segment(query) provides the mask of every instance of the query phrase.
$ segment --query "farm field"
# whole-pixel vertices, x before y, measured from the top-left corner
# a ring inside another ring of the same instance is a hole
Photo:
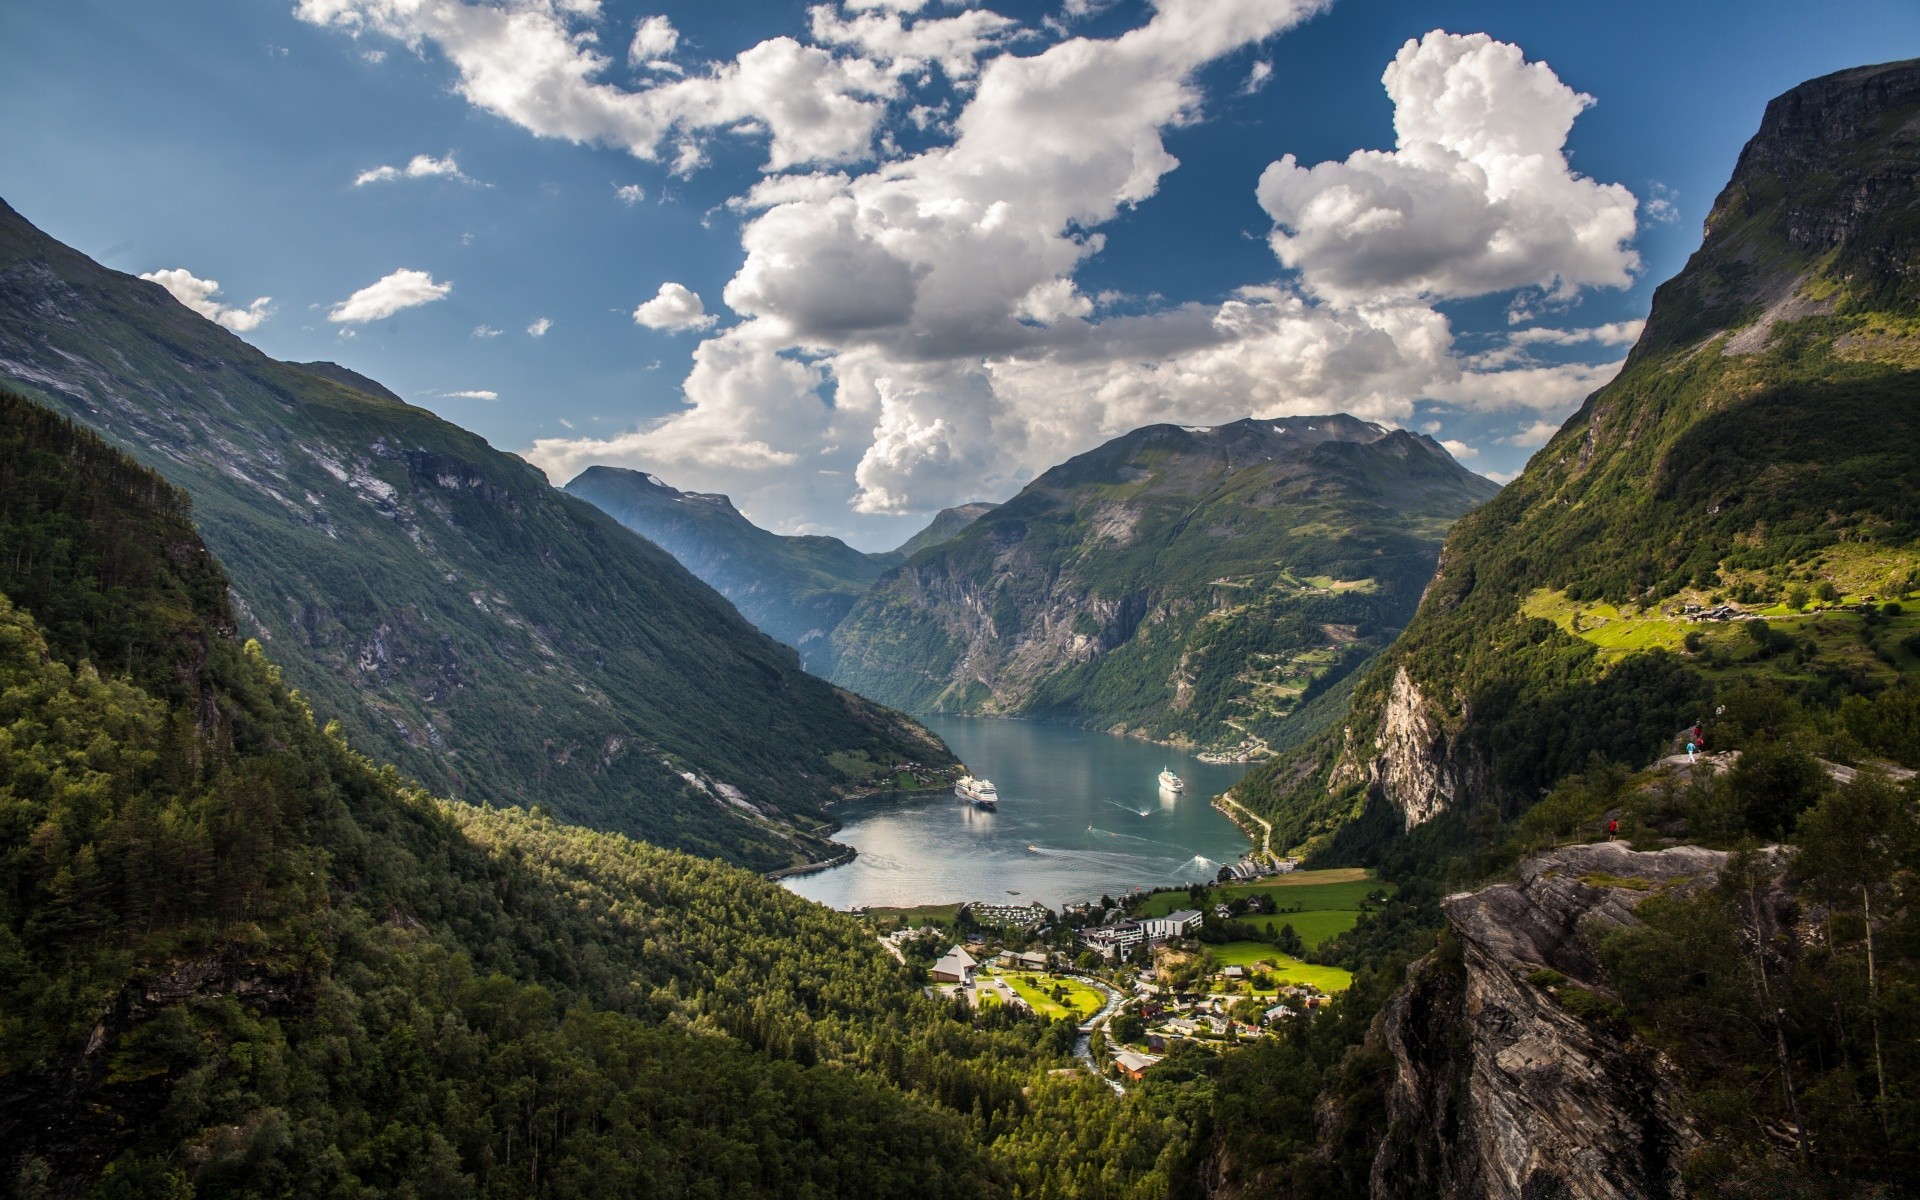
[[[1319,871],[1300,871],[1257,881],[1218,885],[1210,889],[1205,903],[1209,905],[1262,893],[1271,895],[1278,906],[1291,908],[1297,904],[1303,911],[1330,909],[1358,909],[1360,900],[1370,893],[1384,888],[1391,891],[1391,885],[1374,880],[1365,868],[1339,868]],[[1160,916],[1193,903],[1185,892],[1173,891],[1148,896],[1135,914],[1139,916]]]
[[[1303,912],[1239,918],[1260,929],[1270,937],[1276,936],[1284,925],[1291,925],[1306,947],[1313,948],[1355,926],[1361,914],[1356,910],[1313,910]]]
[[[1243,941],[1207,947],[1208,956],[1220,967],[1236,965],[1251,968],[1263,963],[1272,964],[1276,982],[1291,982],[1309,985],[1329,994],[1345,991],[1352,983],[1352,974],[1341,968],[1307,963],[1278,952],[1270,945],[1261,942]]]

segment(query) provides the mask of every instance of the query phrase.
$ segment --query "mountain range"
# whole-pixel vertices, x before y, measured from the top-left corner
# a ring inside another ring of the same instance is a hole
[[[886,687],[1198,740],[1206,713],[1243,737],[1329,719],[1234,789],[1309,866],[1374,867],[1360,921],[1308,953],[1352,973],[1352,988],[1250,1042],[1194,1026],[1118,1092],[1074,1065],[1078,1026],[928,990],[929,938],[890,955],[866,925],[729,865],[554,820],[564,809],[762,867],[806,855],[828,800],[855,787],[940,777],[944,753],[904,717],[825,685],[651,542],[346,368],[271,362],[166,298],[1,217],[0,422],[0,1190],[23,1196],[899,1196],[1122,1200],[1902,1197],[1920,1171],[1920,760],[1920,59],[1818,78],[1776,98],[1621,372],[1498,494],[1428,440],[1340,416],[1140,430],[1052,470],[1011,501],[878,574],[830,642]],[[589,766],[541,741],[628,721]],[[1162,951],[1163,982],[1220,965],[1203,939]],[[532,809],[435,797],[408,776],[493,788]],[[1067,913],[1035,942],[1074,951]],[[1137,713],[1124,693],[1188,683]]]
[[[566,484],[565,491],[590,503],[669,552],[692,573],[731,601],[743,616],[768,635],[798,650],[811,670],[823,667],[827,638],[854,603],[880,575],[918,551],[952,537],[991,505],[969,505],[944,511],[898,550],[882,554],[863,554],[834,537],[779,535],[752,524],[725,495],[678,491],[649,473],[594,465]]]
[[[862,555],[833,538],[780,536],[752,525],[725,497],[681,492],[642,472],[595,466],[567,488],[656,542],[728,597],[764,631],[800,649],[808,665],[862,695],[911,711],[1028,716],[1102,728],[1251,758],[1306,739],[1335,705],[1316,704],[1391,640],[1412,613],[1449,523],[1499,489],[1461,466],[1433,439],[1337,415],[1237,422],[1214,429],[1159,425],[1136,430],[1044,473],[1004,505],[972,504],[942,511],[924,531],[890,554]]]
[[[479,802],[544,807],[566,818],[769,869],[829,856],[827,804],[846,794],[937,779],[953,760],[938,740],[908,719],[809,676],[791,650],[762,635],[668,555],[589,505],[551,487],[537,469],[340,366],[278,363],[176,301],[157,285],[109,270],[42,233],[0,204],[0,379],[99,433],[189,492],[202,534],[229,571],[238,619],[323,717],[340,721],[354,741],[439,792]]]
[[[1260,755],[1296,712],[1386,645],[1412,613],[1450,521],[1497,493],[1496,485],[1463,469],[1433,439],[1337,415],[1237,422],[1215,428],[1146,426],[1052,469],[950,540],[919,554],[875,583],[834,631],[831,676],[851,689],[908,709],[1052,718],[1245,755]]]

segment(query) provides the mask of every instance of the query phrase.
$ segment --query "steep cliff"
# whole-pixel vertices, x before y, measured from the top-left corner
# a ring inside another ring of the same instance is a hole
[[[1711,690],[1743,679],[1768,678],[1794,689],[1884,686],[1920,666],[1904,640],[1920,628],[1912,613],[1884,622],[1859,610],[1920,589],[1920,280],[1920,64],[1909,62],[1849,71],[1805,84],[1773,101],[1707,222],[1703,244],[1678,276],[1658,289],[1644,333],[1618,378],[1589,398],[1513,484],[1451,530],[1437,575],[1403,636],[1358,686],[1349,718],[1328,737],[1240,787],[1295,842],[1325,838],[1376,804],[1378,827],[1411,828],[1471,795],[1515,808],[1596,753],[1620,762],[1646,762],[1674,729],[1692,723]]]
[[[1370,1193],[1378,1200],[1450,1197],[1513,1200],[1575,1196],[1614,1200],[1685,1195],[1681,1171],[1700,1140],[1683,1111],[1679,1081],[1672,1066],[1606,1016],[1613,998],[1591,939],[1636,921],[1634,908],[1657,889],[1671,895],[1711,885],[1727,855],[1691,846],[1638,854],[1618,842],[1565,848],[1529,859],[1520,866],[1518,881],[1451,897],[1443,905],[1454,942],[1418,965],[1379,1021],[1378,1034],[1392,1054],[1396,1074],[1388,1095],[1388,1129],[1373,1164]]]
[[[89,427],[190,493],[204,537],[230,572],[242,634],[260,639],[323,719],[339,719],[358,743],[442,793],[478,801],[546,806],[569,819],[767,868],[825,855],[826,804],[894,764],[950,762],[938,741],[906,719],[808,676],[792,652],[762,635],[665,553],[587,504],[557,491],[529,464],[329,363],[306,368],[272,360],[151,284],[107,269],[53,240],[0,203],[0,376],[45,406]]]
[[[881,578],[834,632],[832,678],[863,693],[906,708],[1046,717],[1255,756],[1301,710],[1394,637],[1430,576],[1439,540],[1452,520],[1495,493],[1495,485],[1463,469],[1432,439],[1339,416],[1237,421],[1214,429],[1158,425],[1135,431],[1047,472],[1006,503]]]

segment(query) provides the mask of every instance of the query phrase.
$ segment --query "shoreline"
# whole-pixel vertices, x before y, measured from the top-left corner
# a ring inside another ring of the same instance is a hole
[[[777,882],[788,878],[815,873],[851,863],[858,855],[858,849],[849,846],[846,852],[831,859],[801,864],[768,872],[763,877],[770,881]]]
[[[1213,798],[1211,806],[1225,815],[1252,841],[1252,833],[1246,822],[1257,824],[1263,830],[1258,852],[1270,861],[1275,857],[1271,847],[1271,824],[1239,803],[1233,796],[1233,790],[1229,790]]]

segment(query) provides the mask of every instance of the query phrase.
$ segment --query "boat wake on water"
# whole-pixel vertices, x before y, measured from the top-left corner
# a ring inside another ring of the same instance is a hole
[[[1090,824],[1089,831],[1103,836],[1127,840],[1169,849],[1183,854],[1187,852],[1187,848],[1155,839],[1147,838],[1125,833],[1099,829]]]
[[[1028,852],[1046,857],[1087,863],[1117,869],[1137,869],[1141,859],[1148,856],[1119,851],[1114,852],[1077,850],[1029,844],[1027,848]]]
[[[1177,876],[1188,873],[1196,868],[1210,876],[1218,872],[1221,864],[1203,855],[1196,854],[1191,857],[1168,872],[1168,876]]]

